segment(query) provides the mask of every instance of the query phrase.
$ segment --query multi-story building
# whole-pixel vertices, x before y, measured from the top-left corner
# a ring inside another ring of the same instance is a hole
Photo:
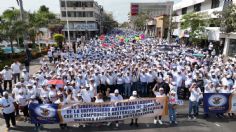
[[[95,36],[95,35],[103,32],[102,29],[103,29],[102,25],[103,17],[103,7],[93,0],[60,0],[61,20],[65,22],[65,26],[63,30],[64,33],[66,38],[68,38],[68,34],[67,21],[68,19],[70,37],[71,41],[74,41],[83,36],[87,38],[89,38]]]
[[[173,11],[174,9],[174,15],[172,18],[172,23],[176,26],[174,30],[172,35],[182,37],[189,37],[188,32],[189,31],[183,30],[181,28],[181,19],[183,15],[193,12],[206,14],[210,19],[215,20],[213,19],[218,19],[214,12],[219,12],[223,11],[226,6],[227,8],[227,5],[235,3],[236,0],[183,0],[178,3],[174,4]],[[220,31],[221,26],[220,24],[216,25],[215,23],[209,23],[208,27],[206,27],[206,33],[208,37],[208,41],[210,41],[216,44],[216,45],[220,45],[222,44],[222,49],[224,46],[224,50],[223,54],[228,54],[228,49],[227,47],[232,47],[232,45],[231,43],[231,46],[226,46],[229,45],[230,45],[229,42],[225,40],[224,36]],[[225,47],[223,44],[226,44]],[[233,44],[234,45],[236,46],[236,44]],[[234,41],[235,43],[236,41],[236,40]],[[236,48],[231,48],[234,49]]]
[[[155,36],[161,35],[158,37],[163,37],[165,33],[164,32],[169,30],[163,29],[161,29],[165,27],[159,27],[157,25],[157,20],[161,20],[157,18],[161,16],[170,16],[170,14],[171,14],[174,2],[172,1],[168,1],[166,2],[148,3],[131,3],[130,14],[129,13],[130,26],[135,29],[135,27],[133,23],[139,14],[143,14],[141,13],[148,15],[149,19],[146,22],[145,32],[150,36],[157,37]],[[160,26],[160,24],[158,25]]]

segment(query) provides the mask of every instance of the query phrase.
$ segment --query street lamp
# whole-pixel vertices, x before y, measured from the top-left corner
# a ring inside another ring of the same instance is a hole
[[[67,29],[68,39],[69,45],[71,43],[70,40],[70,33],[69,24],[68,15],[67,4],[67,0],[65,0],[65,3],[66,15]]]

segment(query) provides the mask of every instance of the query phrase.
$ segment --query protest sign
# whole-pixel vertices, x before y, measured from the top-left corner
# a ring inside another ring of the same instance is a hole
[[[229,98],[230,94],[224,93],[205,93],[204,96],[203,101],[204,99],[204,109],[205,113],[226,113],[228,111],[229,107]]]
[[[142,99],[132,100],[128,100],[117,102],[98,103],[70,104],[64,106],[51,104],[44,105],[36,104],[29,104],[29,110],[31,114],[30,118],[32,119],[32,123],[39,123],[43,124],[54,123],[67,123],[72,122],[85,123],[104,122],[108,122],[122,120],[131,118],[146,117],[153,117],[159,115],[167,115],[167,97],[159,97],[155,98]]]

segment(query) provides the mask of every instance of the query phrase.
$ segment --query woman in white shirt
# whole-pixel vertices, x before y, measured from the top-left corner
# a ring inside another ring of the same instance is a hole
[[[195,83],[193,83],[191,87],[189,89],[190,93],[189,102],[189,111],[188,115],[189,113],[188,118],[191,119],[196,119],[197,112],[199,99],[202,94],[201,90],[198,86],[197,88],[197,84]],[[192,113],[192,109],[193,111],[193,116]]]
[[[162,97],[166,96],[164,92],[164,89],[163,88],[159,88],[159,92],[157,89],[157,85],[155,85],[152,91],[153,91],[153,92],[156,97]],[[161,126],[163,124],[162,120],[162,116],[160,114],[159,116],[159,120],[158,121]],[[154,124],[157,124],[157,115],[154,120]]]

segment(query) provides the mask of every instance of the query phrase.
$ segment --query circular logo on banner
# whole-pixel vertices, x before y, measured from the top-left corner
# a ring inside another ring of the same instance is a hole
[[[222,95],[216,94],[217,95],[213,95],[208,99],[208,103],[212,106],[222,106],[226,104],[227,102],[227,101],[226,97]]]
[[[41,105],[35,109],[36,114],[42,117],[51,117],[55,116],[56,111],[55,110],[54,108],[49,105]]]

